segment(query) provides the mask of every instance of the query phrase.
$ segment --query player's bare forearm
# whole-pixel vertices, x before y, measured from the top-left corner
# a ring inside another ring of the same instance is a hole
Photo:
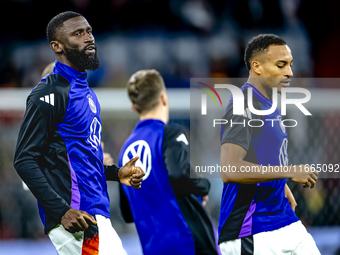
[[[235,166],[236,172],[221,172],[221,178],[224,183],[231,183],[248,184],[259,183],[278,180],[285,179],[290,179],[295,182],[297,182],[304,185],[303,188],[314,188],[315,185],[318,178],[318,172],[314,169],[304,172],[295,171],[291,172],[287,172],[279,170],[278,172],[265,171],[261,170],[262,166],[255,164],[250,163],[246,161],[242,161],[239,163],[229,163]],[[259,171],[251,172],[247,172],[243,170],[248,168],[249,169],[259,169]],[[300,169],[300,165],[296,166],[296,167],[292,166],[291,169]],[[275,168],[282,169],[282,166],[272,166]],[[221,160],[221,168],[224,166]]]
[[[220,175],[223,182],[228,183],[233,183],[248,184],[259,183],[278,180],[291,178],[290,174],[282,171],[276,172],[263,171],[262,166],[245,161],[238,162],[232,162],[225,164],[221,163],[221,169],[224,165],[227,166],[231,165],[234,166],[234,172],[223,172],[221,171]],[[247,169],[254,169],[254,172],[248,172]]]
[[[248,162],[243,160],[246,154],[246,150],[242,147],[238,145],[229,143],[224,143],[221,147],[221,160],[220,158],[221,169],[225,169],[228,171],[221,171],[221,179],[226,183],[233,183],[250,184],[270,181],[283,179],[292,177],[288,174],[290,173],[280,172],[270,172],[268,171],[264,172],[261,165],[256,164]],[[248,168],[252,171],[247,171]]]
[[[244,160],[247,151],[242,147],[235,144],[225,143],[221,145],[221,158],[220,162],[222,171],[220,172],[221,178],[224,183],[232,183],[249,184],[273,181],[283,179],[291,179],[304,185],[304,187],[309,187],[313,188],[317,179],[318,173],[312,168],[303,168],[304,171],[296,171],[296,169],[302,169],[300,166],[295,167],[293,166],[290,168],[282,166],[271,166],[271,168],[249,162]],[[278,171],[271,171],[271,169],[275,169]]]

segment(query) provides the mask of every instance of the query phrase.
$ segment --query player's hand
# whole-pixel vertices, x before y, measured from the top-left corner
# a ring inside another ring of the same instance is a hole
[[[61,223],[67,232],[74,233],[79,231],[83,231],[88,228],[88,223],[85,221],[88,220],[94,224],[98,224],[97,223],[91,215],[84,211],[77,210],[71,208],[65,213],[61,219]]]
[[[306,188],[311,187],[309,188],[314,188],[316,182],[318,178],[318,173],[315,168],[312,167],[307,165],[301,165],[297,166],[298,171],[294,173],[294,177],[290,179],[293,181],[303,184],[304,184],[303,187]]]
[[[290,189],[286,183],[285,188],[285,196],[289,201],[290,206],[291,206],[293,210],[294,212],[297,205],[296,201]]]
[[[127,186],[131,186],[136,189],[140,189],[141,187],[141,183],[145,174],[143,170],[139,167],[134,166],[135,162],[139,159],[139,156],[135,156],[137,157],[133,158],[127,163],[122,167],[119,169],[118,176],[120,180],[120,183],[127,185]]]

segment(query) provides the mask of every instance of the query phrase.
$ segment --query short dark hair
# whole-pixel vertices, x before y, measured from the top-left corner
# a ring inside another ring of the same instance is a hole
[[[273,34],[261,34],[257,36],[252,38],[252,39],[248,44],[245,50],[244,59],[246,66],[250,71],[251,67],[251,62],[253,58],[267,52],[269,50],[269,46],[272,45],[287,45],[287,43],[282,39],[278,36]]]
[[[67,12],[63,12],[57,15],[51,19],[47,26],[46,32],[48,41],[49,43],[54,40],[56,40],[55,36],[57,31],[63,24],[63,22],[67,21],[67,20],[75,17],[82,16],[81,14],[75,12],[69,11],[65,11]]]
[[[158,71],[154,69],[149,70],[141,70],[133,74],[130,78],[127,84],[128,94],[131,101],[139,114],[150,111],[156,107],[159,103],[158,99],[161,92],[165,90],[165,85],[162,77]]]

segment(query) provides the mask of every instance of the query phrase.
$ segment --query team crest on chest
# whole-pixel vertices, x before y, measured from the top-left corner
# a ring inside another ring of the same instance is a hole
[[[91,95],[87,95],[88,100],[90,108],[93,113],[97,113],[96,105],[95,104],[93,100]]]

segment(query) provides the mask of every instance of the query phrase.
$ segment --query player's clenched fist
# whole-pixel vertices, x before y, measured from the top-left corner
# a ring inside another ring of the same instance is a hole
[[[315,168],[312,167],[307,165],[300,165],[296,168],[300,170],[293,174],[295,175],[291,180],[305,185],[302,187],[306,188],[311,187],[309,188],[314,188],[315,185],[318,178],[318,173]]]
[[[61,223],[67,232],[74,233],[79,231],[83,231],[88,228],[88,223],[85,221],[87,220],[91,221],[93,224],[97,224],[97,223],[91,215],[84,211],[83,211],[78,210],[70,208],[64,215],[61,219]]]
[[[121,183],[127,185],[127,186],[131,186],[136,189],[140,189],[141,187],[141,183],[145,174],[143,170],[139,167],[134,166],[135,162],[139,159],[139,156],[135,156],[137,157],[133,158],[127,163],[122,167],[119,169],[118,176],[120,180]]]

